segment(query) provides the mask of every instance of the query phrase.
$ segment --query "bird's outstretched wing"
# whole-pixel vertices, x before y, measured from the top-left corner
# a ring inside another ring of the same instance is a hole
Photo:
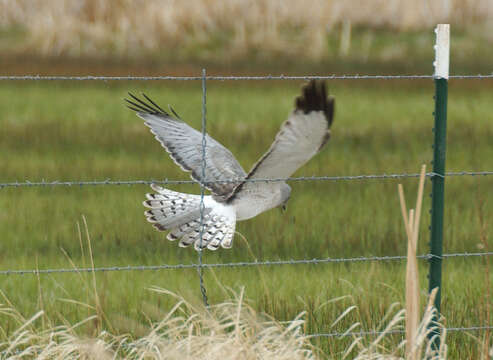
[[[149,127],[151,131],[177,164],[185,171],[191,172],[191,178],[201,183],[202,177],[203,149],[202,142],[202,133],[185,124],[170,106],[170,109],[174,117],[165,111],[144,94],[145,101],[129,93],[131,99],[125,99],[129,108],[137,112],[138,116],[145,120],[145,124]],[[205,162],[205,187],[212,192],[217,200],[225,200],[241,182],[214,182],[228,180],[245,179],[246,173],[230,151],[208,135],[206,135]]]
[[[261,179],[286,178],[290,176],[316,154],[320,151],[330,138],[330,128],[333,121],[334,111],[334,98],[328,97],[325,82],[312,80],[302,88],[302,95],[296,98],[294,110],[282,126],[270,148],[253,167],[248,174],[246,179]],[[243,190],[256,183],[247,181],[238,185],[228,199],[230,201],[234,198]]]

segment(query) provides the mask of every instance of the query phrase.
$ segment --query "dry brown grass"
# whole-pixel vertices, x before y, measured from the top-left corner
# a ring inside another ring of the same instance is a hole
[[[162,289],[156,288],[151,290],[176,298],[176,304],[163,320],[150,327],[147,335],[140,338],[133,338],[128,335],[118,335],[102,330],[94,337],[79,335],[79,328],[97,318],[96,314],[79,323],[57,326],[41,311],[28,318],[19,313],[4,295],[5,305],[0,305],[0,316],[5,316],[15,320],[19,327],[7,334],[0,324],[0,333],[3,339],[0,343],[0,358],[5,359],[189,359],[242,359],[287,360],[320,359],[324,355],[319,355],[310,343],[309,336],[303,333],[303,313],[292,321],[281,323],[263,314],[258,313],[243,300],[243,292],[233,295],[230,301],[207,308],[200,305],[193,305],[182,298]],[[412,359],[404,355],[405,340],[393,347],[389,347],[387,338],[391,337],[392,330],[402,330],[405,319],[405,312],[394,306],[389,310],[388,318],[382,320],[383,334],[373,339],[356,335],[342,358],[363,360],[378,359]],[[441,324],[432,324],[435,313],[432,295],[417,332],[414,345],[424,350],[421,359],[446,359],[445,331],[442,330],[441,347],[438,351],[432,350],[427,336],[431,325],[442,328]]]
[[[50,55],[96,56],[121,55],[137,58],[151,52],[186,57],[200,48],[200,59],[217,59],[218,55],[237,58],[254,53],[262,57],[274,54],[295,55],[303,54],[305,58],[320,59],[327,55],[327,35],[338,29],[342,54],[346,51],[352,27],[357,26],[403,30],[431,29],[436,23],[447,22],[457,26],[466,27],[472,24],[485,26],[491,30],[493,15],[493,3],[489,0],[455,0],[433,1],[425,0],[401,1],[373,0],[369,1],[349,0],[312,0],[307,4],[298,0],[269,1],[263,0],[211,0],[207,1],[149,0],[142,2],[123,0],[104,1],[100,0],[52,0],[20,0],[15,1],[0,1],[0,27],[19,26],[26,29],[28,34],[24,42],[16,47],[17,51],[29,51]]]
[[[7,306],[0,306],[0,315],[8,316],[18,323],[18,328],[9,335],[6,340],[0,343],[0,359],[112,359],[116,358],[141,359],[283,359],[314,359],[313,349],[306,336],[302,334],[303,324],[301,316],[286,324],[282,324],[263,315],[258,314],[244,301],[242,292],[230,301],[208,308],[193,305],[178,297],[176,304],[163,320],[151,326],[146,336],[136,339],[126,335],[115,335],[102,329],[94,339],[78,335],[78,328],[84,324],[95,319],[97,315],[91,316],[78,324],[58,326],[42,326],[40,319],[46,316],[41,311],[29,318],[22,317],[7,300]],[[154,291],[173,296],[165,290],[155,288]],[[50,320],[44,324],[52,324]]]

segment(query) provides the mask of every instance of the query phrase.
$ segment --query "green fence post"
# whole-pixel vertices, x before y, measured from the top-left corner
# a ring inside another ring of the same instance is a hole
[[[436,43],[435,47],[436,55],[434,64],[435,68],[434,78],[435,86],[435,108],[434,143],[433,147],[434,151],[433,160],[432,194],[431,217],[430,265],[429,274],[429,290],[430,294],[434,288],[438,288],[434,304],[439,315],[440,311],[442,282],[442,261],[444,205],[445,166],[446,152],[447,97],[448,93],[449,59],[449,46],[450,28],[449,24],[438,24],[435,30],[436,34]],[[441,339],[437,336],[434,342],[435,349],[439,349]],[[430,338],[439,334],[439,330],[434,330],[429,335]]]

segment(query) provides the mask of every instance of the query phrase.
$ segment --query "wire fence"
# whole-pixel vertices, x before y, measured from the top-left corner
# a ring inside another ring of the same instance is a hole
[[[176,81],[208,81],[212,80],[221,81],[233,81],[237,80],[242,81],[259,80],[405,80],[411,80],[434,79],[435,75],[369,75],[347,74],[345,75],[307,75],[299,76],[277,75],[253,76],[222,76],[218,75],[212,76],[126,76],[95,76],[91,75],[81,76],[49,76],[31,75],[9,76],[0,76],[0,81],[100,81],[161,81],[165,80]],[[450,75],[449,79],[493,79],[493,74],[478,74],[476,75]]]
[[[405,330],[401,329],[392,329],[384,331],[358,331],[342,332],[320,333],[315,333],[308,336],[313,338],[322,337],[329,338],[336,337],[340,337],[338,338],[347,337],[352,337],[375,336],[384,335],[401,334],[405,334]],[[444,328],[448,332],[476,331],[492,330],[493,326],[472,326],[470,327],[452,327]]]
[[[119,186],[144,185],[149,185],[153,184],[166,185],[195,184],[200,183],[194,180],[169,179],[127,180],[116,180],[107,179],[103,180],[75,180],[71,181],[59,180],[48,181],[44,180],[38,181],[32,181],[28,180],[11,182],[0,183],[0,189],[11,187],[44,187],[67,186],[94,186],[115,185]],[[281,178],[257,179],[235,179],[208,181],[201,182],[206,185],[214,183],[262,182],[267,182],[328,181],[350,181],[398,179],[407,178],[417,178],[421,175],[417,173],[400,173],[396,174],[376,174],[358,175],[336,176],[308,176]],[[462,171],[460,172],[447,172],[444,177],[476,176],[477,177],[493,175],[493,171]],[[431,178],[435,176],[443,177],[443,175],[432,172],[427,172],[426,177]]]
[[[201,292],[205,306],[208,307],[209,305],[203,278],[203,258],[202,260],[203,238],[205,229],[204,216],[205,209],[204,198],[206,189],[206,185],[201,180],[200,187],[200,230],[199,237],[200,241],[198,253],[198,257],[199,265],[197,269],[199,276],[199,283]],[[201,151],[202,155],[201,166],[201,179],[205,179],[206,174],[205,170],[207,165],[206,160],[206,148],[207,144],[206,129],[206,114],[207,110],[206,103],[206,78],[205,80],[206,72],[203,68],[202,81],[202,134]]]
[[[373,174],[338,176],[308,176],[281,178],[257,179],[229,179],[214,181],[206,181],[205,177],[206,157],[206,97],[207,91],[206,82],[212,80],[220,81],[243,80],[385,80],[411,80],[434,79],[435,75],[333,75],[319,76],[315,75],[297,76],[273,75],[261,76],[209,76],[204,70],[201,76],[45,76],[33,75],[11,76],[0,76],[0,81],[160,81],[164,80],[183,81],[202,81],[202,179],[199,183],[201,190],[200,215],[200,238],[201,246],[204,230],[204,205],[205,187],[213,182],[220,183],[227,183],[243,181],[256,182],[309,181],[352,181],[385,180],[420,177],[418,173]],[[208,306],[208,301],[203,275],[203,269],[214,268],[294,265],[307,265],[337,263],[375,262],[383,262],[402,261],[406,259],[405,255],[344,258],[298,259],[224,263],[203,263],[202,250],[198,250],[198,263],[182,264],[167,264],[138,266],[134,265],[101,267],[79,268],[28,269],[10,270],[0,270],[0,275],[6,276],[17,275],[32,275],[66,273],[110,272],[121,271],[149,271],[195,269],[198,271],[200,288],[204,303]],[[108,185],[121,186],[160,184],[197,184],[196,180],[164,179],[122,180],[104,179],[106,180],[53,180],[0,182],[0,189],[11,188],[21,188],[71,186],[75,187],[92,186],[104,186]],[[384,333],[379,331],[353,331],[353,332],[312,333],[309,337],[323,337],[370,336],[379,335]],[[492,176],[493,171],[464,171],[448,172],[444,175],[433,172],[429,172],[425,175],[430,178],[437,177]],[[469,253],[443,253],[439,259],[482,257],[492,256],[493,252],[485,252]],[[473,331],[492,330],[493,326],[474,326],[470,327],[449,327],[446,331]],[[479,74],[477,75],[451,75],[449,79],[493,79],[493,74]],[[423,260],[430,260],[438,256],[433,254],[423,254],[416,257]],[[392,330],[385,333],[403,334],[405,330]]]
[[[221,263],[201,263],[148,265],[134,265],[120,266],[72,268],[34,269],[4,270],[0,270],[0,275],[35,275],[65,273],[111,272],[126,271],[148,271],[171,270],[211,268],[222,268],[262,266],[299,265],[338,263],[375,262],[393,262],[406,260],[408,256],[402,255],[396,255],[394,256],[377,256],[365,257],[343,258],[324,258],[302,259],[274,260]],[[442,254],[441,259],[493,256],[493,252],[483,252],[469,253],[465,252],[463,253],[450,253]],[[437,256],[432,254],[422,254],[417,256],[418,259],[429,260]]]

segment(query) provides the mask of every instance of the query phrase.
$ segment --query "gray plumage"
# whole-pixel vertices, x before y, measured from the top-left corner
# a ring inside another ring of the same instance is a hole
[[[144,119],[146,124],[151,130],[155,137],[162,145],[170,155],[173,160],[185,171],[191,172],[192,179],[200,182],[202,177],[202,133],[192,128],[181,120],[171,107],[174,117],[162,109],[144,94],[149,103],[145,103],[133,95],[129,94],[135,101],[127,100],[131,109],[137,111],[138,116]],[[214,181],[222,180],[245,179],[246,173],[229,150],[211,137],[206,133],[206,158],[205,179],[209,182],[204,186],[220,199],[230,194],[239,182],[214,183]]]
[[[206,134],[205,163],[205,187],[213,193],[204,197],[204,231],[202,241],[202,248],[216,249],[220,246],[227,248],[231,247],[236,221],[248,219],[274,207],[285,205],[290,196],[291,188],[284,182],[253,182],[248,180],[255,179],[289,178],[295,171],[320,151],[330,137],[330,129],[334,114],[334,99],[326,94],[325,82],[313,80],[303,87],[301,96],[296,99],[295,108],[282,126],[269,150],[263,155],[247,174],[229,150]],[[143,94],[146,102],[129,93],[132,99],[126,99],[129,107],[137,113],[176,163],[184,170],[190,172],[192,179],[202,182],[202,133],[185,124],[170,106],[172,116]],[[156,194],[148,194],[144,205],[150,209],[145,214],[147,218],[158,230],[165,231],[169,230],[168,239],[173,240],[180,239],[180,246],[194,245],[196,249],[200,249],[200,196],[178,193],[153,185],[152,187]],[[222,180],[231,180],[227,182],[214,182]]]

